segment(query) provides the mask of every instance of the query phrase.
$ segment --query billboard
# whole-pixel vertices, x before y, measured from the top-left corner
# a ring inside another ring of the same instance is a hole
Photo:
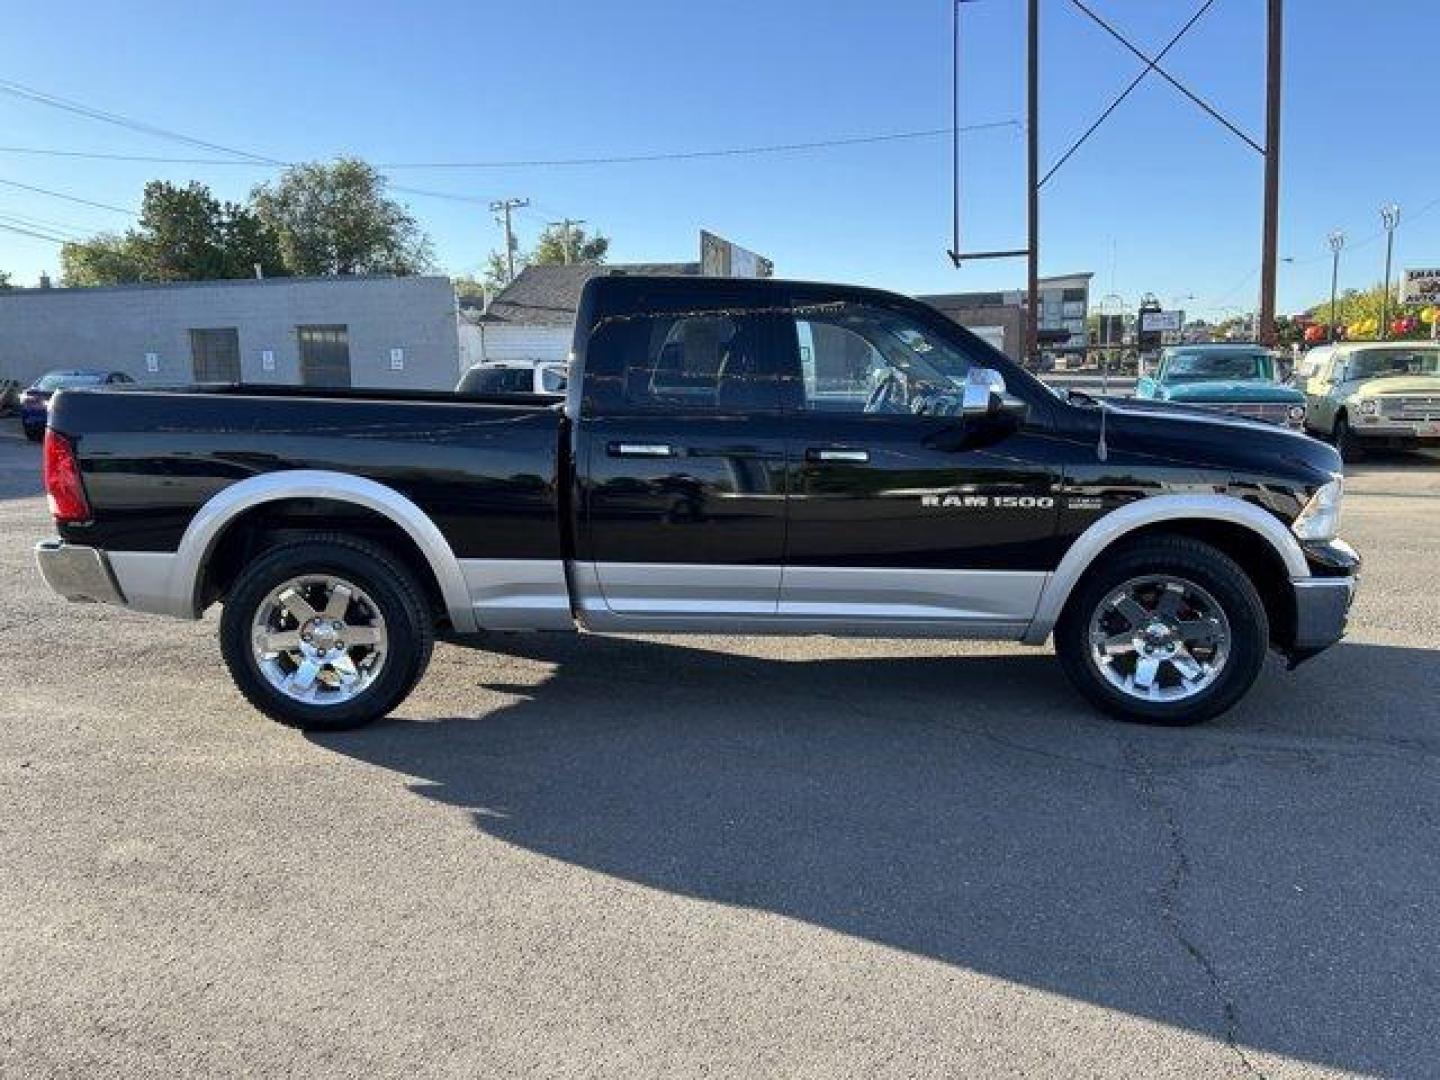
[[[1183,320],[1183,311],[1143,310],[1140,313],[1140,328],[1142,332],[1150,333],[1159,332],[1177,332],[1182,328]]]
[[[702,275],[712,277],[768,278],[774,275],[774,266],[771,260],[746,249],[712,233],[702,230],[700,234],[700,262]]]
[[[1422,304],[1427,305],[1440,304],[1440,267],[1424,269],[1407,269],[1403,271],[1401,300],[1403,304]]]

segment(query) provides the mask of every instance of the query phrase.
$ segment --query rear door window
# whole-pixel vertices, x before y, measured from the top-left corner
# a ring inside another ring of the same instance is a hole
[[[588,388],[602,392],[608,407],[645,411],[726,413],[780,410],[780,393],[771,317],[752,310],[658,312],[617,318],[598,328],[591,340]]]

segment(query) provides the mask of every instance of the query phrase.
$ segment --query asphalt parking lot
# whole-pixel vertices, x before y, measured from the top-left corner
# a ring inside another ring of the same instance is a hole
[[[490,653],[445,646],[400,716],[365,731],[314,738],[270,724],[246,707],[221,668],[212,617],[195,625],[62,602],[42,589],[29,549],[51,530],[36,476],[38,453],[3,423],[0,464],[0,1074],[17,1075],[887,1076],[1435,1074],[1440,1044],[1440,456],[1394,456],[1353,470],[1344,531],[1368,559],[1349,640],[1289,675],[1276,660],[1243,705],[1209,727],[1175,732],[1114,724],[1081,706],[1048,653],[1007,646],[848,640],[500,638]]]

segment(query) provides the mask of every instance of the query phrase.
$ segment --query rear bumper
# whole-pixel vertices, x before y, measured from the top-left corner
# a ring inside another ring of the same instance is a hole
[[[1292,580],[1295,620],[1292,640],[1286,643],[1286,651],[1301,658],[1318,652],[1340,640],[1344,635],[1358,580],[1355,576],[1339,577],[1316,577]]]
[[[56,538],[38,543],[35,549],[37,565],[43,578],[50,589],[70,601],[105,603],[123,605],[126,601],[104,553],[92,547],[68,544]]]

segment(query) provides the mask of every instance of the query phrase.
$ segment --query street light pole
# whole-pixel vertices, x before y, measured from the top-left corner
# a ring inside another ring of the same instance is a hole
[[[1336,326],[1338,319],[1338,313],[1336,305],[1337,299],[1338,267],[1340,254],[1345,242],[1345,235],[1342,231],[1336,230],[1330,233],[1327,239],[1332,252],[1332,274],[1330,308],[1330,316],[1328,330],[1328,341],[1333,344],[1336,339]]]
[[[1379,208],[1386,235],[1386,251],[1384,281],[1382,297],[1382,310],[1379,329],[1381,341],[1389,338],[1389,310],[1394,233],[1400,221],[1400,206],[1392,202]]]

